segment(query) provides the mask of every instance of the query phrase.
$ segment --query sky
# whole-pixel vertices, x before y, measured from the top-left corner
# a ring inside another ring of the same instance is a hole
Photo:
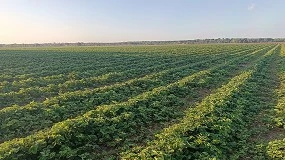
[[[87,42],[111,42],[134,41],[157,40],[179,40],[194,39],[217,38],[257,38],[264,37],[281,38],[285,37],[285,0],[0,0],[0,44],[19,43]]]

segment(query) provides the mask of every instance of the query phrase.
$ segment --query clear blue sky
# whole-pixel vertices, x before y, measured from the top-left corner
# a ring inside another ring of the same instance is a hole
[[[242,37],[285,37],[285,0],[0,0],[0,43],[17,43],[70,42],[111,42],[126,41],[149,40],[175,40],[186,39],[209,38]]]

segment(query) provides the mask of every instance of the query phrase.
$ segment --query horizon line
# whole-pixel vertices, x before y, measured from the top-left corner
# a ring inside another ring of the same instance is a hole
[[[279,39],[285,39],[285,37],[274,38],[270,37],[257,37],[253,38],[242,37],[238,38],[205,38],[189,39],[171,40],[139,40],[121,41],[103,42],[89,42],[85,41],[67,42],[43,42],[25,43],[0,43],[2,45],[12,45],[17,44],[21,45],[26,44],[26,45],[35,44],[74,44],[79,43],[86,44],[90,43],[97,44],[108,44],[125,43],[129,43],[150,42],[173,42],[188,41],[205,40],[210,40],[227,39],[261,39],[274,39],[272,40]]]

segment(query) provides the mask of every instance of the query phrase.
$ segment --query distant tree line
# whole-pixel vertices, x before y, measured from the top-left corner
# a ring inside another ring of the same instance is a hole
[[[0,44],[0,47],[46,47],[53,46],[57,47],[64,46],[111,46],[132,45],[158,45],[179,44],[200,44],[221,43],[264,43],[281,42],[285,42],[285,38],[220,38],[216,39],[204,39],[186,40],[166,41],[132,41],[124,42],[104,43],[86,43],[82,42],[72,43],[44,43],[24,44]]]

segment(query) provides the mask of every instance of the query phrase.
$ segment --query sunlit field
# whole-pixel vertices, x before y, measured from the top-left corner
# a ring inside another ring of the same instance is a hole
[[[14,48],[0,48],[0,159],[10,160],[15,159],[42,159],[169,159],[285,159],[285,140],[283,135],[285,126],[285,45],[272,43],[261,43],[259,44],[219,44],[185,45],[126,46],[106,47],[54,47]]]

